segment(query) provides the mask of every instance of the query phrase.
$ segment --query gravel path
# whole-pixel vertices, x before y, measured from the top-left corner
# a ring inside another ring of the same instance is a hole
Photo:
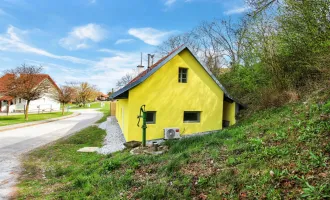
[[[29,151],[33,149],[74,133],[93,124],[102,117],[102,113],[94,110],[80,110],[81,115],[74,117],[52,122],[38,125],[0,132],[0,200],[5,199],[10,199],[15,193],[16,178],[20,170],[19,158]]]
[[[103,147],[99,149],[99,153],[104,154],[109,154],[118,151],[122,150],[126,147],[123,144],[126,142],[124,136],[118,123],[115,117],[112,116],[107,119],[107,121],[99,125],[99,128],[106,130],[107,134],[107,135],[105,138],[104,146]]]

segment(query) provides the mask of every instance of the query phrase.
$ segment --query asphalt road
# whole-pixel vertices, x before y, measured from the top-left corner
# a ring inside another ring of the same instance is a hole
[[[93,110],[78,110],[82,114],[74,117],[52,122],[33,126],[0,132],[0,200],[10,198],[11,195],[15,193],[15,185],[17,176],[20,170],[19,158],[29,151],[33,149],[41,146],[66,136],[76,132],[91,125],[97,121],[102,117],[103,113]]]

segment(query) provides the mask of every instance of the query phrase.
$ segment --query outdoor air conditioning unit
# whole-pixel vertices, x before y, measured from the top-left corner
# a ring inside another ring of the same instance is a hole
[[[180,138],[180,129],[178,128],[165,128],[164,131],[164,137],[166,140],[169,139],[176,139]]]

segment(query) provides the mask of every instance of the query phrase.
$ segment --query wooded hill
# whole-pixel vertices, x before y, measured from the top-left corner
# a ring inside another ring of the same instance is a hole
[[[323,87],[329,83],[330,64],[330,0],[305,0],[301,1],[293,0],[248,0],[248,4],[251,8],[249,13],[239,20],[225,19],[204,22],[189,32],[171,37],[159,47],[159,53],[164,54],[183,43],[187,44],[211,70],[225,86],[230,93],[244,103],[249,105],[250,110],[279,106],[305,97],[313,91]]]

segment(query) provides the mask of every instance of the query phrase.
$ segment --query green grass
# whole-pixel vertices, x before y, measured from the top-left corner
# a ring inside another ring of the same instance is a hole
[[[66,116],[72,114],[72,112],[65,112],[63,116],[61,112],[57,112],[55,113],[51,113],[33,114],[29,114],[28,116],[29,120],[27,122],[25,119],[24,114],[18,115],[0,116],[0,126],[4,126],[17,124],[29,122],[39,121],[44,120]]]
[[[90,107],[79,107],[79,106],[74,104],[70,105],[65,105],[67,106],[65,107],[70,106],[70,109],[99,109],[99,111],[103,112],[104,115],[103,116],[97,123],[101,123],[105,121],[106,121],[107,118],[110,114],[110,102],[108,101],[103,101],[104,105],[105,106],[101,107],[101,102],[96,102],[90,103]]]
[[[330,100],[322,106],[311,102],[306,104],[300,103],[291,104],[280,108],[271,109],[259,112],[242,121],[237,125],[213,134],[165,142],[169,147],[169,152],[160,156],[143,155],[133,156],[127,150],[108,156],[103,156],[95,154],[83,154],[75,153],[77,149],[84,146],[95,146],[100,145],[105,134],[103,130],[91,127],[67,139],[33,152],[24,158],[23,165],[24,170],[19,185],[19,199],[206,199],[271,199],[325,199],[330,197],[330,126],[329,119],[323,118],[330,115]]]
[[[98,123],[102,123],[102,122],[106,121],[107,117],[109,117],[110,113],[110,102],[105,102],[105,103],[104,107],[99,110],[99,111],[103,112],[103,116],[98,122]]]
[[[70,138],[59,140],[54,144],[40,148],[29,154],[23,161],[24,170],[21,179],[23,180],[20,184],[20,195],[19,199],[71,199],[75,196],[83,199],[83,195],[87,192],[88,194],[92,186],[87,176],[95,177],[99,177],[98,173],[99,163],[106,158],[95,153],[78,153],[77,150],[83,147],[90,146],[101,146],[105,135],[106,135],[105,131],[94,127],[89,127],[70,137]],[[80,188],[84,186],[84,193],[79,194],[79,191],[73,191],[77,188]],[[61,191],[65,188],[71,190],[73,193],[67,196],[67,191]],[[43,189],[49,190],[47,192]],[[46,192],[48,195],[44,196]]]
[[[74,104],[67,104],[66,107],[69,106],[70,106],[70,109],[96,109],[101,108],[101,102],[94,102],[90,103],[87,103],[84,108],[84,106],[79,107],[81,106]],[[109,102],[105,101],[103,102],[106,104]],[[87,107],[88,104],[90,104],[90,107]]]

